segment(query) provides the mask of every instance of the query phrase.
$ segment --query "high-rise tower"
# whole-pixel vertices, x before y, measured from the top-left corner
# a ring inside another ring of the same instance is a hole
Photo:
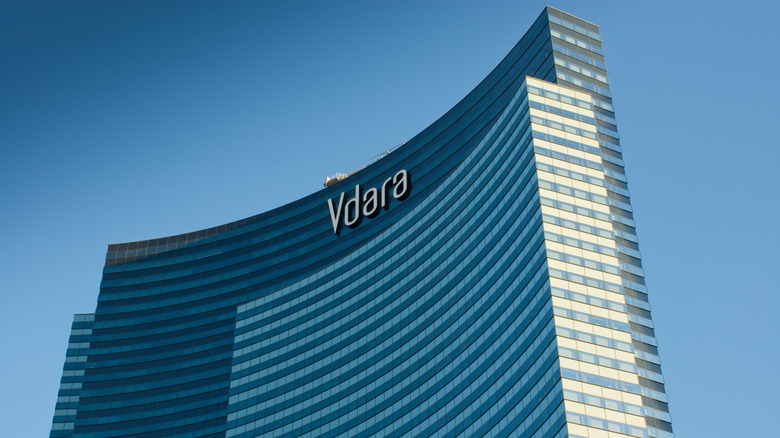
[[[391,154],[327,188],[285,206],[240,221],[188,234],[109,246],[95,313],[75,316],[50,437],[226,437],[375,436],[672,437],[672,432],[598,26],[547,7],[522,39],[488,77],[440,119]]]

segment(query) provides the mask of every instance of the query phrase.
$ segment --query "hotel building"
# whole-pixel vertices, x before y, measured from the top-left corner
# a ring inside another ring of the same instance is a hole
[[[429,437],[673,437],[672,428],[624,168],[599,27],[548,6],[501,63],[457,105],[401,147],[355,173],[328,181],[326,188],[282,207],[239,221],[191,233],[143,241],[109,245],[95,312],[74,318],[50,437]]]

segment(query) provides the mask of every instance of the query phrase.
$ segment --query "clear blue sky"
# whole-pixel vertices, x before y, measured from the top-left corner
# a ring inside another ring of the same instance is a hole
[[[383,150],[413,137],[468,93],[516,43],[544,7],[544,1],[495,2],[203,2],[7,1],[0,4],[0,325],[3,359],[0,363],[0,420],[6,437],[48,436],[72,315],[94,311],[107,244],[177,234],[237,220],[286,203],[319,189],[324,176],[358,167]],[[780,357],[778,307],[780,184],[778,179],[780,96],[780,12],[776,2],[551,1],[551,5],[601,26],[675,429],[679,437],[752,437],[775,431]]]

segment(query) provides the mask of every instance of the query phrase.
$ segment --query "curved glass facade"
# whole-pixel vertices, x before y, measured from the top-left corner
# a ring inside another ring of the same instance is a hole
[[[178,236],[109,246],[96,312],[75,317],[50,437],[224,437],[377,436],[670,437],[671,425],[641,267],[598,27],[548,7],[497,68],[444,116],[393,153],[332,186],[280,208],[230,224]],[[409,178],[405,196],[392,196],[402,169]],[[385,201],[378,214],[371,214],[369,193]]]

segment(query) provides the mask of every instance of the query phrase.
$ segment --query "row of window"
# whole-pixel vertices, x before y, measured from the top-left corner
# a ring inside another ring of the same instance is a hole
[[[552,182],[542,179],[540,179],[538,183],[540,188],[550,190],[562,194],[585,200],[604,205],[609,205],[608,197],[593,193],[585,190],[574,188],[564,184]]]
[[[532,115],[531,118],[531,122],[537,124],[545,126],[549,128],[590,139],[597,140],[597,131],[593,130],[593,131],[584,129],[580,127],[567,124],[551,120],[550,119]]]
[[[536,154],[578,165],[592,169],[599,170],[603,170],[603,165],[599,162],[585,159],[585,158],[576,157],[568,154],[569,153],[554,150],[536,142],[534,143],[534,151]]]
[[[556,326],[556,335],[580,341],[624,351],[629,352],[633,352],[632,343],[622,341],[576,330],[560,326]]]
[[[597,297],[555,287],[551,287],[551,295],[594,306],[612,310],[625,313],[627,309],[625,304],[604,299]],[[629,350],[630,352],[630,344],[628,344]]]
[[[621,331],[629,332],[630,328],[628,323],[622,322],[599,316],[563,308],[555,306],[554,308],[554,312],[556,316],[562,317],[603,327]]]
[[[643,428],[614,421],[572,412],[567,412],[566,415],[567,422],[569,422],[595,428],[640,438],[649,438],[649,434],[645,428]]]
[[[551,34],[552,36],[565,41],[570,44],[575,45],[581,48],[595,53],[603,56],[604,52],[602,48],[598,45],[590,43],[586,41],[575,37],[569,34],[566,34],[557,29],[553,26],[551,26]]]
[[[590,99],[586,100],[581,99],[554,91],[537,87],[528,84],[527,89],[527,93],[547,98],[561,103],[570,105],[588,110],[593,110],[593,105]],[[536,100],[532,98],[531,101]]]
[[[562,347],[559,347],[559,356],[584,362],[633,373],[637,373],[637,368],[635,364],[630,362],[622,361],[607,357]]]
[[[561,105],[555,105],[537,101],[532,99],[529,102],[530,109],[531,108],[570,119],[591,125],[596,125],[596,119],[592,116],[581,113],[586,111],[577,112],[568,110]]]
[[[545,163],[537,160],[536,166],[538,171],[546,172],[586,183],[601,187],[606,187],[605,180],[595,176],[589,175],[572,170],[559,167],[555,165]]]
[[[609,87],[609,81],[607,76],[592,69],[589,69],[581,64],[569,62],[567,58],[555,57],[554,62],[556,65],[588,78],[597,80],[602,83],[607,87]]]
[[[324,415],[323,411],[331,411],[327,407],[311,415],[300,415],[293,411],[279,417],[275,415],[266,421],[259,419],[244,426],[246,431],[261,427],[266,434],[277,436],[284,434],[284,427],[288,427],[287,431],[295,437],[296,428],[311,427],[322,427],[321,432],[336,428],[344,422],[351,423],[353,427],[362,422],[377,423],[384,423],[383,427],[375,427],[374,431],[368,430],[363,431],[371,436],[376,429],[398,427],[413,420],[418,422],[425,418],[444,418],[455,424],[471,425],[477,429],[482,424],[480,412],[497,412],[502,409],[507,415],[512,407],[519,407],[520,418],[526,418],[528,412],[534,408],[537,399],[536,394],[544,393],[546,388],[551,388],[555,377],[554,368],[549,366],[555,355],[553,346],[549,345],[535,361],[529,368],[526,361],[519,360],[515,363],[524,363],[524,367],[513,366],[505,371],[500,378],[491,377],[462,388],[455,392],[455,388],[443,388],[442,394],[444,403],[436,403],[437,398],[432,395],[416,397],[405,396],[399,397],[390,405],[375,405],[371,398],[363,412],[353,403],[346,403],[341,410]],[[486,389],[491,386],[501,390],[498,394]],[[423,403],[427,408],[415,411],[418,403]],[[359,434],[356,429],[352,434]],[[496,396],[503,393],[501,397]]]
[[[611,222],[612,215],[607,213],[561,201],[552,199],[542,196],[540,199],[542,205],[556,209],[588,217],[606,222]]]
[[[641,390],[640,385],[590,373],[569,369],[561,366],[561,376],[568,379],[604,387],[635,394],[641,394]]]

